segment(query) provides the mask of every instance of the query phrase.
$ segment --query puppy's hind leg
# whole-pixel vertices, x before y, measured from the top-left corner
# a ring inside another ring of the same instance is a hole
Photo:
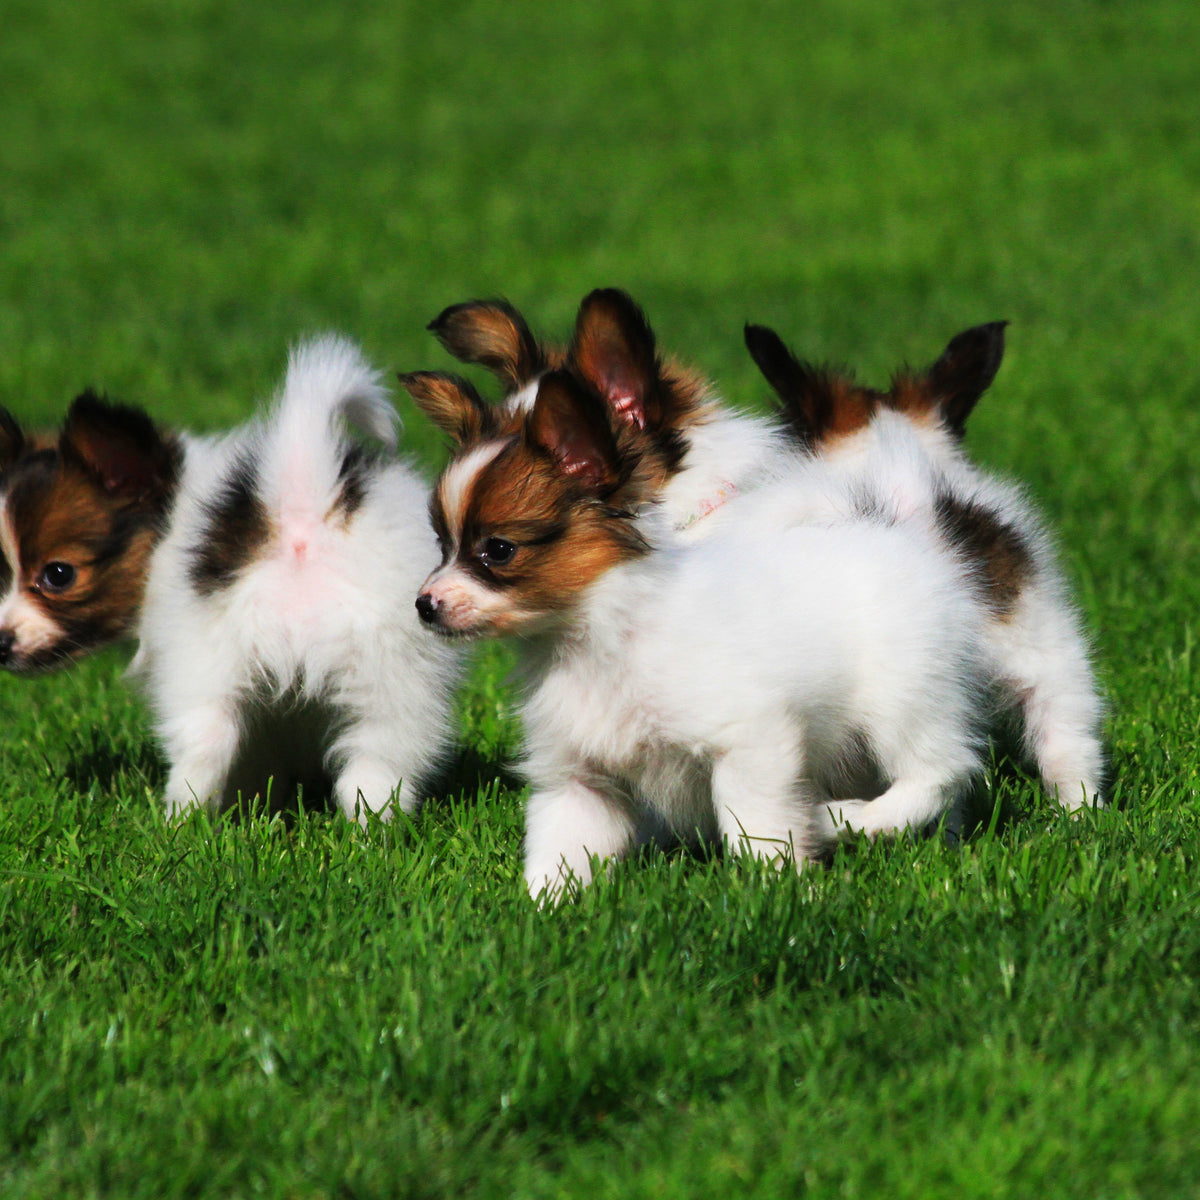
[[[1035,761],[1045,787],[1063,808],[1073,811],[1087,805],[1102,805],[1101,782],[1103,770],[1103,754],[1097,731],[1102,704],[1092,684],[1086,660],[1080,660],[1075,670],[1057,678],[1040,678],[1033,681],[1020,699],[1027,751]]]
[[[1102,804],[1103,753],[1099,733],[1103,704],[1098,694],[1085,641],[1072,610],[1050,597],[1034,595],[1025,598],[1024,605],[1007,623],[995,623],[989,631],[990,647],[1003,688],[1021,713],[1026,751],[1036,764],[1045,787],[1061,806],[1072,811],[1089,804]]]
[[[836,800],[825,803],[823,807],[828,823],[823,823],[822,829],[843,834],[861,832],[873,837],[883,834],[894,834],[906,830],[919,831],[947,816],[955,822],[955,800],[966,782],[964,778],[936,775],[927,777],[908,777],[897,781],[877,798],[869,800]]]
[[[877,747],[881,769],[893,782],[875,799],[831,800],[822,806],[823,831],[838,836],[859,832],[872,836],[922,830],[946,817],[951,831],[959,825],[958,803],[979,763],[966,711],[961,722],[953,720],[954,705],[947,703],[942,722],[925,721],[924,736],[904,737],[904,730],[897,729],[891,747]]]

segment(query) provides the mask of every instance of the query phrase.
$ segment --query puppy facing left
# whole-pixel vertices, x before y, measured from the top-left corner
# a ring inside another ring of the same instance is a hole
[[[132,672],[145,688],[170,765],[165,801],[171,815],[200,804],[215,807],[273,784],[272,801],[300,786],[329,785],[343,814],[363,821],[367,812],[412,811],[450,742],[450,704],[461,661],[459,648],[425,635],[405,598],[414,592],[439,558],[426,513],[427,487],[413,469],[386,453],[396,444],[395,414],[379,378],[349,341],[327,336],[294,347],[280,394],[271,410],[220,440],[190,446],[168,527],[151,561]],[[386,450],[349,436],[345,424],[351,423]]]
[[[143,411],[109,402],[89,390],[73,401],[57,440],[27,436],[6,410],[0,412],[0,666],[23,675],[58,668],[133,632],[140,607],[148,562],[174,492],[183,456],[179,441],[158,431]]]
[[[979,765],[978,726],[986,711],[978,604],[964,566],[941,551],[927,532],[869,514],[830,523],[791,520],[795,489],[826,489],[826,465],[804,460],[775,488],[729,500],[727,513],[750,505],[753,519],[731,516],[721,529],[695,542],[679,536],[638,442],[625,439],[606,397],[575,372],[558,368],[540,376],[532,404],[516,424],[487,425],[472,391],[457,394],[458,421],[451,421],[452,387],[431,396],[422,378],[413,395],[448,430],[457,429],[455,456],[435,487],[431,510],[444,555],[415,600],[423,621],[443,636],[516,635],[524,684],[525,770],[533,788],[526,814],[525,878],[531,894],[555,899],[572,880],[589,881],[592,856],[619,857],[665,829],[684,839],[711,840],[760,858],[801,863],[834,845],[848,816],[872,835],[922,827],[948,813]],[[656,357],[648,352],[628,373],[645,396]],[[866,791],[859,762],[879,768]]]

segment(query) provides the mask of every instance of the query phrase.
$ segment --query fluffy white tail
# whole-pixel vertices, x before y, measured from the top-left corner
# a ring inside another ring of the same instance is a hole
[[[348,424],[392,450],[397,445],[398,419],[378,372],[368,364],[356,344],[338,335],[326,335],[296,344],[291,349],[286,377],[275,406],[262,427],[262,496],[268,507],[284,514],[321,516],[328,511],[338,493],[346,455],[352,444],[347,428]]]

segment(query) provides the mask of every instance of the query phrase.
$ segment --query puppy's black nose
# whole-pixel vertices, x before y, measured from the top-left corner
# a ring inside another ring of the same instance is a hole
[[[12,652],[15,641],[15,634],[10,630],[0,631],[0,665],[7,665],[12,656]]]
[[[416,609],[421,620],[428,624],[435,624],[437,620],[437,605],[433,596],[428,593],[420,593],[416,600]]]

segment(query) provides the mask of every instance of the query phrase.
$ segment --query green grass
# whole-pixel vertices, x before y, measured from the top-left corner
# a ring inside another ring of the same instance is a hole
[[[165,824],[156,805],[164,771],[117,651],[45,681],[0,680],[0,1195],[18,1197],[764,1196],[1200,1197],[1200,749],[1200,412],[1197,368],[1200,144],[1194,136],[1200,13],[1184,1],[955,3],[564,3],[548,8],[453,0],[439,6],[365,0],[234,6],[194,0],[0,0],[0,400],[28,422],[53,423],[76,390],[91,382],[179,424],[214,430],[241,418],[277,377],[288,340],[333,326],[397,370],[449,365],[423,326],[448,302],[505,293],[547,332],[566,333],[580,296],[596,285],[625,285],[645,304],[661,338],[750,406],[766,397],[740,341],[745,319],[772,324],[806,356],[850,363],[877,381],[902,360],[929,361],[958,329],[1000,316],[1012,320],[1006,364],[968,431],[977,458],[1028,483],[1055,529],[1091,629],[1107,697],[1115,808],[1070,821],[998,751],[968,843],[854,846],[803,878],[687,855],[646,855],[557,911],[536,911],[520,885],[521,790],[506,768],[520,743],[504,685],[505,652],[488,648],[463,699],[463,752],[415,819],[362,832],[325,813]],[[439,439],[404,402],[410,449],[432,469]]]

